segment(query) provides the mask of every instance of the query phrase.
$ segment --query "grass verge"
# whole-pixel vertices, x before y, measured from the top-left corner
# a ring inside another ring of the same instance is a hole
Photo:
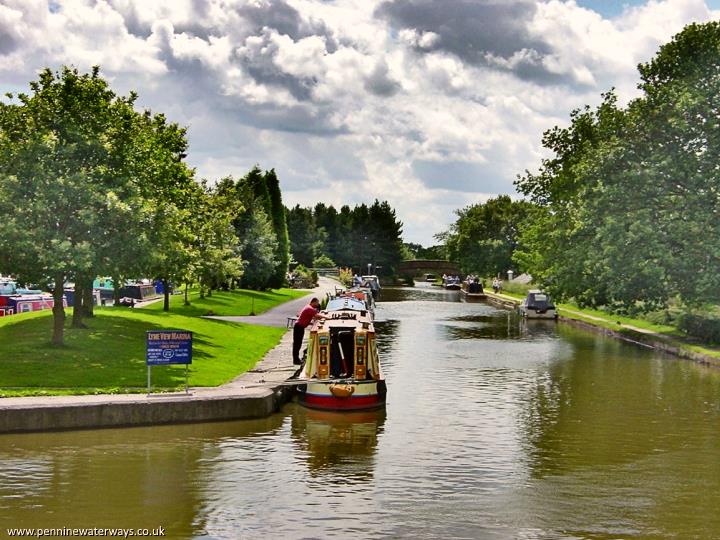
[[[574,304],[568,303],[556,304],[559,315],[567,318],[584,322],[599,327],[608,329],[635,338],[641,338],[645,335],[652,334],[666,343],[683,350],[717,359],[720,358],[720,349],[708,346],[688,336],[674,326],[660,325],[641,319],[626,317],[588,308],[581,308]],[[501,294],[521,302],[526,295],[520,292],[503,290]]]
[[[170,306],[171,312],[179,313],[189,316],[202,316],[210,314],[221,316],[245,316],[253,313],[258,315],[279,304],[308,295],[309,291],[285,288],[269,291],[235,290],[231,291],[214,291],[211,296],[200,298],[198,290],[191,290],[189,294],[190,306],[184,306],[184,295],[177,294],[170,297]],[[163,301],[161,300],[141,308],[154,311],[162,311]]]
[[[64,347],[59,348],[51,346],[52,316],[49,310],[0,318],[0,356],[2,363],[0,374],[0,397],[39,395],[68,395],[142,392],[146,391],[145,334],[147,330],[163,328],[193,331],[193,361],[189,368],[189,385],[194,386],[217,386],[225,383],[251,368],[279,341],[286,329],[265,327],[201,318],[211,308],[216,314],[238,315],[255,300],[256,314],[276,305],[307,293],[302,291],[280,291],[258,294],[253,291],[233,291],[229,293],[214,293],[212,297],[202,300],[194,297],[192,306],[182,306],[183,298],[174,295],[171,312],[162,312],[162,302],[135,309],[106,307],[96,309],[96,317],[87,321],[88,329],[76,329],[66,326]],[[153,388],[158,391],[170,391],[182,388],[185,382],[185,366],[153,366]]]

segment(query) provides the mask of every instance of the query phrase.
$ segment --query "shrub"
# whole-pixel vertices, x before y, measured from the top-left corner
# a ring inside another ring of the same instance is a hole
[[[334,268],[336,265],[334,261],[328,256],[323,254],[313,259],[313,266],[316,268]]]
[[[712,344],[716,344],[720,343],[720,318],[706,314],[684,313],[678,317],[678,328],[690,336],[698,338],[707,343]]]
[[[353,273],[351,268],[340,268],[339,273],[338,279],[344,286],[348,288],[352,286]]]
[[[313,288],[317,286],[318,282],[318,275],[316,271],[311,271],[301,264],[295,268],[292,274],[291,286],[294,288]]]

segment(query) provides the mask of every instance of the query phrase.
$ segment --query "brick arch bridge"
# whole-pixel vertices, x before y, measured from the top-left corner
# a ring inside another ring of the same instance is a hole
[[[410,274],[417,275],[423,273],[435,273],[440,275],[444,274],[459,275],[459,268],[457,264],[449,261],[441,260],[407,260],[400,263],[398,267],[398,274]]]

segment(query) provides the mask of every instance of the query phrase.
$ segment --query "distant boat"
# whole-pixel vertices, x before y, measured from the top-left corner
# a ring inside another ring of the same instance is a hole
[[[0,281],[0,317],[5,316],[48,309],[52,309],[54,305],[54,297],[50,294],[35,290],[18,288],[16,282],[11,279],[3,278]],[[63,295],[63,306],[67,308],[67,300]]]
[[[361,286],[370,289],[375,300],[378,300],[380,292],[381,287],[378,275],[362,275],[361,278]]]
[[[444,288],[448,290],[461,290],[461,281],[459,277],[455,276],[456,277],[445,277],[443,284]]]
[[[461,291],[466,300],[481,300],[487,298],[482,285],[479,281],[469,283],[465,281],[462,285]]]
[[[428,282],[433,283],[437,281],[437,277],[436,275],[431,273],[427,273],[424,277],[425,277],[425,281]]]
[[[529,290],[526,297],[519,307],[520,312],[525,318],[542,319],[557,319],[558,315],[555,306],[552,302],[547,294],[542,291],[537,289]]]

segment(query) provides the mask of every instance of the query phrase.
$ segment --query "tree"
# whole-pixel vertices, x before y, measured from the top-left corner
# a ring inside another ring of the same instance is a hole
[[[397,218],[395,212],[386,201],[375,200],[370,208],[365,204],[356,205],[353,209],[345,205],[338,212],[334,207],[319,203],[312,209],[297,206],[287,212],[291,250],[296,261],[311,266],[316,258],[324,254],[341,266],[352,267],[361,272],[366,271],[367,265],[385,275],[395,274],[399,262],[403,260],[402,224]]]
[[[544,162],[540,174],[527,174],[516,182],[520,190],[546,210],[522,235],[527,249],[517,255],[533,267],[533,273],[547,281],[563,297],[573,297],[583,304],[611,306],[618,309],[643,310],[659,308],[678,295],[688,305],[720,301],[720,243],[718,162],[720,157],[720,59],[716,53],[720,45],[720,25],[716,22],[690,25],[663,47],[651,61],[640,66],[642,96],[620,110],[612,93],[606,94],[603,103],[595,110],[574,111],[569,128],[546,131],[543,142],[556,156]]]
[[[264,173],[264,179],[269,195],[271,212],[270,215],[277,242],[277,246],[275,257],[277,264],[269,283],[270,287],[277,288],[282,287],[285,282],[290,258],[290,246],[285,209],[282,200],[281,192],[278,179],[274,169]]]
[[[312,209],[307,208],[303,208],[297,205],[295,207],[287,211],[287,224],[290,247],[293,259],[306,267],[312,267],[314,258],[319,254],[318,237],[316,230]]]
[[[241,221],[242,241],[242,257],[245,264],[245,270],[242,283],[247,288],[261,290],[268,288],[270,280],[277,266],[275,255],[277,248],[277,240],[270,219],[257,200],[255,206],[246,212]]]
[[[133,185],[113,157],[114,136],[123,133],[126,128],[123,118],[136,99],[133,94],[126,98],[117,97],[99,75],[99,68],[94,68],[90,74],[80,75],[77,70],[66,67],[56,74],[46,68],[31,85],[32,94],[18,94],[16,103],[0,104],[0,208],[6,217],[0,225],[0,249],[3,253],[2,266],[24,281],[39,283],[50,281],[54,299],[53,344],[63,344],[65,314],[62,303],[65,281],[70,278],[81,282],[94,273],[102,258],[99,249],[105,237],[119,232],[118,226],[137,202]],[[126,194],[132,201],[126,205],[117,205],[118,193]]]
[[[508,195],[502,195],[483,204],[473,205],[457,211],[458,218],[445,236],[447,252],[451,261],[457,261],[463,273],[477,273],[488,276],[503,273],[513,266],[513,255],[518,245],[520,227],[533,214],[534,206],[526,201],[512,201]]]

